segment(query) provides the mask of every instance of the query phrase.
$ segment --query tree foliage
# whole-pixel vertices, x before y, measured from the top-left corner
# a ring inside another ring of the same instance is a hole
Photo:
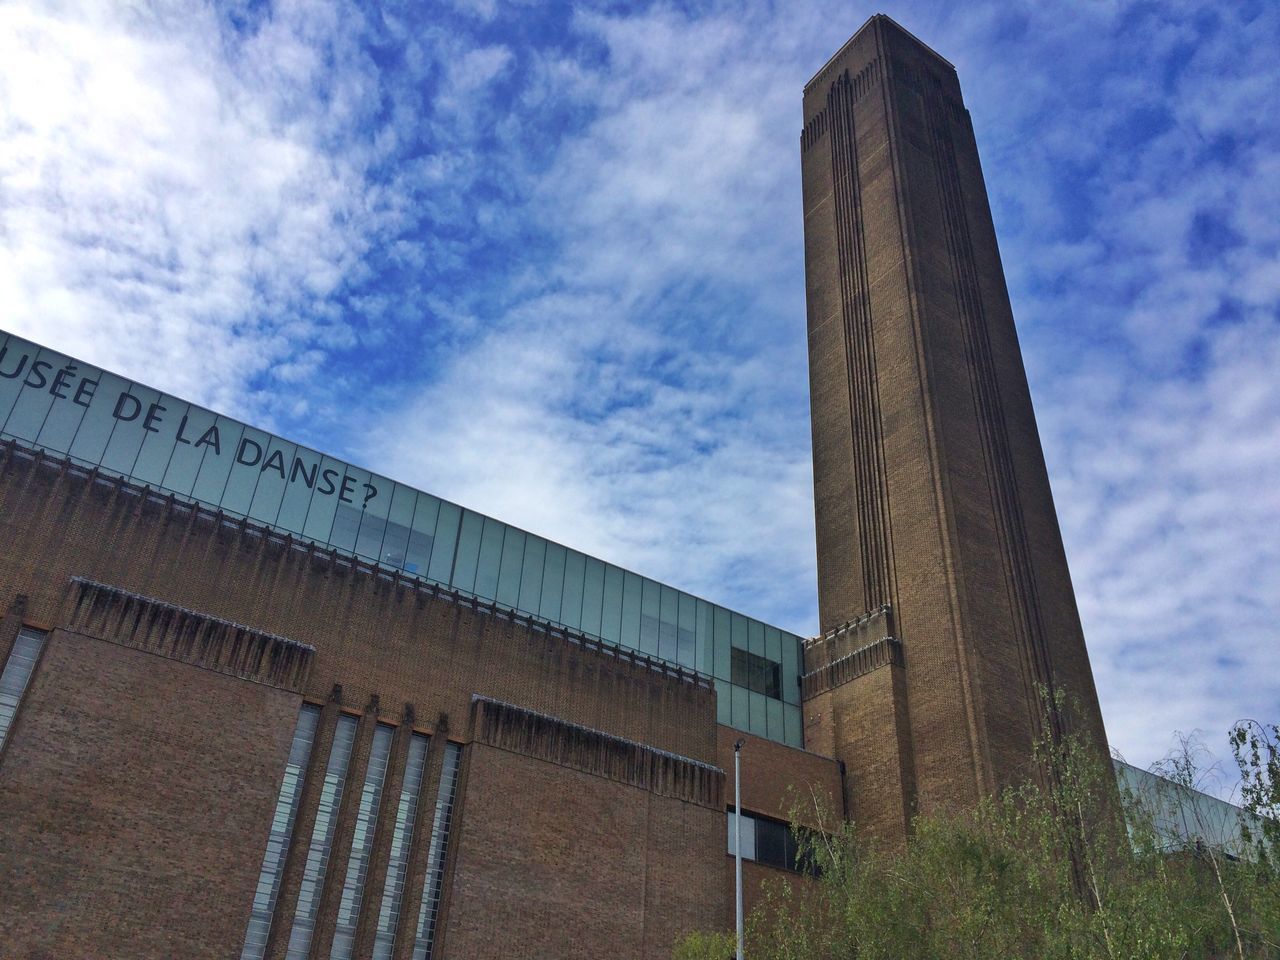
[[[1235,724],[1230,735],[1231,746],[1241,774],[1241,798],[1243,807],[1254,817],[1246,825],[1246,838],[1254,843],[1256,859],[1270,862],[1274,868],[1280,853],[1280,726],[1246,719]]]
[[[778,884],[748,922],[747,955],[752,960],[900,960],[904,958],[1046,958],[1050,960],[1183,960],[1187,958],[1280,958],[1280,888],[1267,861],[1231,859],[1193,835],[1169,836],[1139,797],[1121,795],[1107,759],[1071,735],[1038,748],[1045,780],[1011,789],[966,813],[918,817],[906,850],[888,850],[866,843],[849,824],[800,832],[807,852],[822,868],[815,889],[801,890],[804,882]],[[732,940],[690,940],[681,943],[681,960],[721,960],[732,955]],[[1271,727],[1270,755],[1265,742],[1240,741],[1251,772],[1260,769],[1253,757],[1275,759],[1276,730]],[[1275,800],[1275,766],[1255,802],[1259,811]]]

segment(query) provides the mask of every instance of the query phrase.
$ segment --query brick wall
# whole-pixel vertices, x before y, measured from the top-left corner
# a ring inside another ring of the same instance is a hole
[[[301,700],[296,694],[65,631],[50,635],[0,763],[0,955],[16,958],[225,957],[239,954],[278,784]]]
[[[604,952],[662,958],[681,932],[732,925],[732,899],[725,895],[724,764],[737,733],[717,726],[711,685],[633,654],[537,628],[489,608],[50,460],[0,449],[0,536],[14,548],[0,553],[0,640],[7,649],[20,623],[55,629],[0,763],[0,812],[5,828],[0,873],[22,886],[0,906],[0,931],[24,956],[228,956],[239,952],[285,758],[302,700],[323,705],[266,956],[284,957],[330,746],[341,713],[360,718],[312,948],[327,957],[376,721],[397,726],[357,941],[357,956],[368,955],[378,908],[410,729],[433,734],[405,889],[396,959],[407,958],[426,876],[426,854],[446,737],[465,745],[436,956],[598,956]],[[748,736],[752,768],[747,807],[778,816],[791,779],[838,794],[839,766],[827,759]],[[479,703],[504,704],[552,738],[528,738],[481,725],[473,714]]]
[[[593,958],[602,956],[669,958],[672,940],[685,931],[718,927],[723,907],[709,891],[717,889],[722,857],[722,813],[713,808],[668,797],[479,743],[469,750],[461,801],[462,814],[448,915],[447,941],[451,956]]]
[[[824,635],[878,610],[891,609],[903,656],[884,678],[859,677],[849,684],[859,690],[812,695],[805,713],[849,711],[847,737],[836,727],[818,732],[861,778],[856,811],[864,824],[901,824],[905,807],[928,812],[963,806],[1027,776],[1042,714],[1036,685],[1055,686],[1080,700],[1082,724],[1103,752],[1105,736],[1050,490],[972,130],[954,68],[885,16],[876,15],[863,27],[805,88],[802,157],[820,620]],[[876,736],[901,755],[899,776],[876,777]]]

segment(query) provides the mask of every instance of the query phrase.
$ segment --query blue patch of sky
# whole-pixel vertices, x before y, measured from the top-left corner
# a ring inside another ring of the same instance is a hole
[[[1212,209],[1199,209],[1194,216],[1187,237],[1187,252],[1190,259],[1194,262],[1220,258],[1224,253],[1242,246],[1245,240],[1220,211]]]
[[[516,26],[500,17],[488,24],[420,5],[406,5],[396,12],[406,21],[391,35],[375,13],[356,26],[352,39],[375,67],[376,96],[351,128],[332,131],[335,151],[354,141],[369,143],[391,130],[393,146],[375,160],[369,175],[404,191],[402,212],[383,235],[373,237],[361,263],[333,299],[354,336],[350,343],[327,350],[317,379],[337,393],[330,411],[313,407],[294,421],[287,410],[280,413],[281,428],[307,436],[339,431],[353,396],[373,406],[397,401],[404,382],[429,383],[455,349],[494,328],[513,306],[512,275],[527,272],[548,277],[556,260],[555,229],[524,214],[534,176],[553,162],[561,141],[595,117],[595,106],[551,97],[527,98],[541,56],[558,56],[563,48],[578,63],[602,60],[601,45],[569,34],[572,13],[568,5],[529,11]],[[482,93],[465,94],[460,116],[433,104],[447,82],[445,45],[424,44],[429,60],[409,64],[403,37],[418,34],[464,41],[469,48],[519,40],[508,66]],[[263,19],[235,10],[230,19],[238,29],[260,28]],[[423,174],[431,164],[445,164],[446,174],[437,180]],[[249,388],[267,390],[270,376],[263,376]],[[322,85],[315,95],[328,98],[334,91]]]
[[[1030,26],[1030,21],[1026,14],[1016,9],[1011,8],[1003,11],[995,18],[991,34],[991,38],[994,43],[1007,45],[1020,44],[1026,39]]]

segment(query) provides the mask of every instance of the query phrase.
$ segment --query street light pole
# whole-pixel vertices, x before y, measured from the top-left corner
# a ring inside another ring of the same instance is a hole
[[[735,887],[736,905],[736,960],[744,959],[742,860],[741,826],[740,751],[745,741],[739,739],[734,743],[735,799],[735,865],[736,883]]]

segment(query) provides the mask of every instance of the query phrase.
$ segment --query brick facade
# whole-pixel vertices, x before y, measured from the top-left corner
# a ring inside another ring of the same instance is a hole
[[[801,140],[821,630],[831,639],[882,610],[892,614],[892,653],[882,645],[877,664],[833,663],[822,642],[806,650],[807,724],[853,771],[856,817],[900,840],[913,813],[966,804],[1030,774],[1031,744],[1042,733],[1040,688],[1062,691],[1079,703],[1078,720],[1102,750],[1105,737],[1014,326],[973,133],[954,68],[885,16],[874,16],[806,86]]]
[[[127,647],[58,630],[51,634],[0,763],[0,934],[4,956],[41,958],[150,956],[225,957],[239,953],[277,787],[301,698],[287,691],[215,673]]]
[[[0,934],[13,956],[230,956],[240,950],[285,759],[303,701],[323,707],[265,955],[284,958],[338,716],[359,717],[312,943],[312,956],[328,956],[375,725],[382,721],[396,729],[363,902],[355,955],[370,955],[411,729],[432,734],[394,956],[409,957],[427,872],[430,834],[446,739],[463,745],[435,956],[596,956],[607,942],[628,956],[664,957],[681,932],[730,926],[732,861],[725,853],[726,768],[737,732],[715,724],[715,694],[708,680],[640,655],[512,617],[494,608],[285,539],[258,528],[6,444],[0,451],[0,536],[14,547],[0,555],[0,588],[10,612],[0,621],[5,656],[21,624],[52,631],[0,761],[0,874],[9,888],[0,900]],[[792,786],[839,801],[839,767],[833,760],[748,736],[753,773],[744,809],[784,817]],[[750,897],[778,870],[750,864]]]
[[[363,959],[388,945],[378,920],[399,897],[392,960],[408,960],[420,932],[434,930],[432,957],[666,957],[682,933],[733,926],[733,865],[725,839],[736,741],[742,740],[743,810],[773,820],[851,818],[868,835],[901,844],[916,812],[965,804],[1032,773],[1030,742],[1041,732],[1038,684],[1077,697],[1084,727],[1105,743],[967,112],[952,68],[887,18],[874,17],[806,87],[801,135],[821,631],[802,653],[804,751],[718,724],[714,682],[690,670],[20,446],[0,440],[0,660],[6,663],[22,627],[46,632],[43,649],[0,754],[0,954],[6,957],[238,957],[255,902],[278,811],[296,810],[262,957],[284,960],[295,925],[314,907],[307,957],[328,957],[340,931]],[[398,834],[410,753],[429,736],[412,834]],[[281,790],[301,716],[317,723],[292,807]],[[803,876],[751,862],[744,866],[747,910],[765,901],[769,883]],[[358,912],[339,915],[347,877],[357,875],[369,851]],[[364,783],[387,757],[381,800],[361,811]]]

